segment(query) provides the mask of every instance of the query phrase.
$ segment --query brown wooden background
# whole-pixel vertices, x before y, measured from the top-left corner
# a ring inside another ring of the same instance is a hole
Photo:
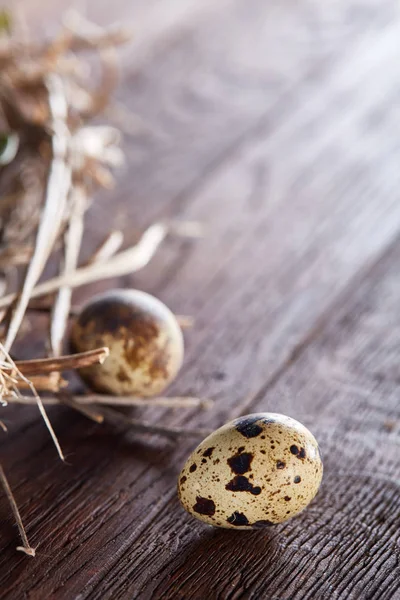
[[[174,599],[400,599],[400,105],[400,6],[396,0],[88,0],[87,15],[102,24],[122,19],[136,30],[136,43],[123,51],[124,81],[119,96],[148,128],[125,139],[128,161],[115,192],[101,196],[88,217],[87,252],[97,244],[111,223],[124,228],[127,242],[152,221],[166,216],[204,221],[208,236],[197,242],[170,241],[143,273],[116,281],[119,286],[136,286],[158,296],[177,312],[195,316],[196,326],[188,333],[185,366],[171,393],[192,394],[216,398],[215,410],[209,413],[154,410],[139,414],[164,423],[216,427],[235,415],[262,410],[286,413],[308,425],[320,442],[326,471],[321,492],[307,511],[283,526],[252,533],[212,530],[191,519],[179,506],[175,489],[178,472],[195,442],[167,443],[161,439],[116,434],[112,429],[99,427],[66,409],[49,411],[70,466],[61,464],[35,408],[2,411],[10,430],[0,449],[33,545],[40,543],[36,560],[14,552],[18,539],[4,497],[0,501],[0,598],[37,600]],[[22,0],[11,3],[22,11],[38,36],[51,29],[69,3],[62,0]],[[76,302],[108,286],[109,282],[78,292]],[[41,350],[32,338],[29,354]]]

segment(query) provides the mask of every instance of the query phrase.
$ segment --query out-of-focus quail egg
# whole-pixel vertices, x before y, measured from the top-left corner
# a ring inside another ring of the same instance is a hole
[[[183,359],[184,349],[182,332],[174,315],[160,300],[142,291],[117,289],[94,297],[83,309],[72,327],[70,336],[72,351],[81,352],[105,346],[109,348],[110,354],[103,364],[94,365],[80,370],[80,374],[90,388],[95,391],[117,395],[153,396],[159,394],[173,381],[181,366]]]
[[[271,525],[283,522],[302,511],[317,494],[322,479],[323,467],[317,442],[309,430],[296,420],[283,415],[272,413],[261,413],[244,416],[228,423],[211,434],[197,447],[188,459],[179,477],[178,492],[183,507],[193,516],[211,525],[227,528],[248,529]]]

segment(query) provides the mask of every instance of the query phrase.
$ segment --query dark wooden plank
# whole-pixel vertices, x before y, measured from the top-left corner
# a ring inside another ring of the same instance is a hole
[[[199,525],[194,525],[179,513],[175,513],[177,520],[171,525],[167,515],[161,515],[156,532],[172,536],[175,531],[186,549],[175,553],[173,561],[166,559],[162,568],[156,559],[151,582],[135,588],[138,595],[145,590],[148,597],[177,598],[304,598],[383,599],[398,598],[400,594],[400,465],[399,461],[400,421],[398,352],[400,287],[399,274],[400,246],[399,242],[382,260],[346,306],[342,307],[316,339],[264,398],[250,406],[252,410],[269,409],[292,414],[309,426],[320,441],[325,467],[324,481],[320,493],[306,512],[286,524],[259,534],[245,535],[211,531]],[[157,538],[152,536],[145,541],[157,553]],[[135,565],[141,571],[139,558]],[[191,525],[196,531],[189,535]]]
[[[133,44],[123,53],[124,85],[120,94],[123,102],[147,124],[155,135],[141,135],[137,138],[127,138],[128,163],[125,172],[121,172],[116,194],[121,206],[112,216],[115,225],[123,227],[127,234],[132,234],[132,222],[137,230],[155,218],[180,215],[186,197],[191,198],[195,189],[202,185],[205,178],[237,146],[263,127],[272,133],[286,123],[300,102],[307,101],[313,92],[313,82],[328,78],[335,64],[340,65],[344,56],[359,46],[370,56],[369,49],[375,32],[380,33],[395,19],[395,2],[387,0],[378,7],[372,0],[354,1],[354,13],[343,1],[328,13],[314,2],[297,3],[292,1],[267,3],[257,0],[244,4],[242,0],[226,0],[218,3],[201,2],[205,17],[194,25],[189,18],[180,22],[178,9],[169,11],[176,16],[177,33],[165,28],[162,43],[153,59],[154,38],[149,35],[149,58],[138,72],[137,45]],[[109,3],[87,2],[87,14],[102,23],[120,19],[135,25],[139,31],[158,13],[155,4],[136,1],[127,5],[122,0],[113,6]],[[91,214],[87,237],[98,238],[110,225],[109,196],[107,192],[96,204]],[[62,14],[63,0],[52,3],[44,3],[43,8],[52,23]],[[21,12],[28,11],[29,18],[40,13],[24,0],[20,2]],[[183,5],[182,0],[175,0],[176,7]],[[357,68],[363,64],[361,53]]]
[[[186,368],[175,389],[213,395],[220,399],[216,414],[195,419],[216,426],[241,404],[248,393],[260,395],[273,374],[305,338],[360,269],[377,257],[398,233],[400,216],[397,195],[399,174],[397,169],[399,80],[395,62],[398,49],[399,21],[389,19],[395,3],[381,3],[378,20],[373,3],[354,3],[353,8],[365,9],[354,26],[343,3],[335,33],[318,6],[308,3],[273,5],[257,2],[250,13],[244,3],[234,2],[228,17],[222,12],[183,38],[131,82],[135,106],[153,125],[163,125],[169,140],[131,142],[130,161],[141,151],[144,157],[125,179],[118,196],[123,207],[134,196],[138,204],[127,207],[130,225],[168,214],[207,219],[209,232],[206,240],[193,247],[169,247],[147,272],[128,281],[161,295],[174,309],[194,314],[199,321],[189,337]],[[177,506],[174,489],[177,470],[190,448],[185,444],[175,450],[155,440],[147,445],[110,434],[65,411],[51,411],[55,425],[73,465],[70,470],[60,466],[35,411],[10,412],[12,434],[2,448],[9,458],[11,477],[34,540],[42,540],[42,551],[34,563],[14,556],[15,533],[4,529],[4,549],[0,558],[0,582],[5,598],[29,593],[29,598],[124,597],[170,594],[167,563],[174,556],[178,583],[183,562],[200,552],[209,533],[188,519]],[[211,91],[202,120],[191,110],[188,119],[181,119],[183,102],[162,114],[157,107],[176,103],[194,77],[196,63],[204,77],[214,65]],[[289,8],[294,8],[293,23],[301,44],[290,29],[286,39],[286,70],[276,73],[273,85],[269,84],[276,58],[267,52],[284,28]],[[264,50],[257,67],[265,78],[253,88],[253,60]],[[105,214],[99,210],[91,228],[93,238],[99,234]],[[315,51],[314,29],[325,33],[320,57]],[[167,416],[151,411],[150,416],[177,422],[187,420],[183,415]],[[311,424],[314,407],[308,404],[300,418]],[[284,408],[289,414],[298,415],[294,398]],[[196,581],[181,597],[196,597]],[[230,596],[230,582],[225,589],[214,588],[216,594]],[[267,589],[269,572],[254,589]],[[255,24],[266,18],[269,36]],[[224,31],[224,44],[208,43]],[[151,579],[156,576],[165,579],[158,589]],[[241,578],[252,578],[246,562]],[[143,208],[142,198],[152,198],[152,204]],[[233,58],[228,61],[222,50],[229,48]],[[252,547],[253,542],[238,538],[238,543]],[[219,562],[229,549],[222,545]],[[341,30],[351,25],[350,36]],[[1,514],[6,514],[6,505],[0,504]],[[364,33],[366,22],[373,26]]]
[[[257,0],[247,3],[235,0],[228,6],[224,3],[206,20],[186,30],[177,38],[168,39],[169,45],[150,65],[144,64],[140,72],[129,66],[135,54],[134,45],[125,60],[125,84],[121,97],[133,112],[138,114],[158,135],[128,141],[129,173],[120,183],[118,191],[133,222],[142,223],[144,219],[178,215],[196,190],[204,185],[204,181],[238,146],[244,144],[263,128],[271,134],[285,125],[302,102],[308,102],[312,97],[314,81],[319,82],[341,65],[344,57],[360,48],[370,56],[371,35],[383,32],[393,19],[393,1],[386,2],[376,11],[373,3],[364,3],[365,13],[356,20],[352,19],[345,2],[337,9],[335,25],[330,24],[322,10],[316,6],[291,1],[267,3]],[[356,68],[367,69],[369,60],[364,62],[360,52]],[[320,39],[316,45],[314,27],[320,30]],[[148,203],[144,214],[142,202]]]

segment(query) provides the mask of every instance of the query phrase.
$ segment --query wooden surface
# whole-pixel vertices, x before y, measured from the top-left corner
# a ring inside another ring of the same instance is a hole
[[[39,544],[36,560],[17,554],[18,537],[4,498],[0,499],[0,597],[14,600],[216,599],[400,599],[400,318],[400,10],[397,0],[227,0],[113,1],[89,1],[87,11],[100,23],[124,18],[138,30],[138,43],[123,51],[124,79],[119,98],[141,117],[146,129],[125,139],[128,161],[115,191],[101,196],[89,215],[85,252],[96,246],[111,222],[123,228],[128,241],[155,219],[167,217],[204,221],[207,237],[194,243],[171,240],[144,272],[112,283],[141,288],[160,297],[176,312],[195,316],[195,328],[186,334],[186,364],[170,392],[213,397],[217,402],[212,412],[149,410],[137,414],[161,423],[215,428],[236,415],[262,410],[286,413],[307,425],[320,442],[325,466],[324,484],[313,504],[297,518],[276,528],[251,533],[213,530],[190,518],[179,506],[176,493],[176,476],[195,442],[172,443],[115,431],[95,425],[67,409],[51,409],[50,416],[70,464],[62,466],[36,409],[6,409],[2,414],[11,431],[1,439],[0,450],[33,545]],[[38,32],[51,28],[67,1],[16,2]],[[76,302],[110,286],[110,281],[76,293]]]

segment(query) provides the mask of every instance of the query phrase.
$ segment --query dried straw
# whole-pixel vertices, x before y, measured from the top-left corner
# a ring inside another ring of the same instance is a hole
[[[98,423],[106,421],[142,433],[162,435],[174,439],[181,436],[206,435],[204,431],[165,427],[139,421],[119,412],[117,408],[148,405],[173,408],[210,407],[210,401],[193,398],[116,398],[95,395],[73,396],[65,389],[68,383],[60,374],[67,369],[77,369],[104,361],[108,354],[108,348],[100,348],[92,352],[63,356],[62,351],[69,317],[72,312],[72,289],[94,282],[135,272],[148,264],[168,234],[196,237],[202,234],[197,223],[157,223],[149,227],[135,245],[122,250],[123,234],[112,230],[87,262],[79,267],[79,254],[84,233],[85,215],[97,187],[111,187],[113,182],[112,170],[125,159],[119,145],[120,131],[109,125],[91,125],[90,121],[102,112],[126,117],[127,113],[110,101],[118,79],[117,47],[129,40],[129,34],[121,28],[102,28],[90,23],[75,12],[69,11],[59,35],[47,42],[26,41],[10,34],[12,19],[4,10],[0,15],[0,198],[0,289],[4,292],[0,300],[2,331],[0,345],[0,403],[21,405],[37,404],[61,459],[63,453],[45,410],[45,405],[63,404],[71,407]],[[16,338],[20,334],[27,309],[44,310],[49,316],[48,339],[49,355],[44,358],[14,362],[9,354]],[[36,551],[30,546],[18,508],[1,464],[0,481],[10,504],[22,541],[18,549],[34,557]],[[100,66],[100,77],[93,89],[87,89],[88,62],[81,54],[89,50],[97,59]],[[62,251],[57,276],[42,282],[44,269],[57,249]],[[46,296],[47,306],[35,305],[31,300]],[[182,326],[191,327],[190,317],[180,316]],[[52,397],[40,398],[38,391],[52,392]],[[6,432],[5,424],[0,420],[0,428]],[[31,396],[24,395],[24,390],[30,390]]]

